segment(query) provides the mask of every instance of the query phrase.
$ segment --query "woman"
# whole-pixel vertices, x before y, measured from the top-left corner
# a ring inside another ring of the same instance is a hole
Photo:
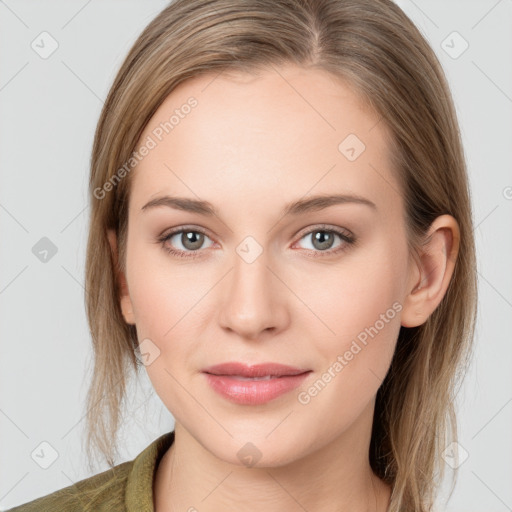
[[[391,0],[357,0],[176,0],[147,26],[129,53],[112,86],[99,121],[92,154],[90,185],[91,215],[86,267],[86,304],[95,352],[95,368],[88,398],[89,446],[103,453],[112,469],[12,510],[199,510],[430,511],[443,475],[442,451],[457,438],[453,401],[457,381],[470,356],[476,310],[476,268],[468,181],[457,121],[448,85],[434,52],[407,16]],[[154,441],[135,460],[114,466],[117,429],[130,368],[138,371],[144,365],[156,392],[175,419],[175,429]]]

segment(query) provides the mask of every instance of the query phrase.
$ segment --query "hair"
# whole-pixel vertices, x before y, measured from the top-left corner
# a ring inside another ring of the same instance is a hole
[[[118,172],[131,158],[144,129],[163,101],[181,83],[195,76],[233,71],[249,73],[289,63],[306,69],[327,71],[347,84],[377,114],[391,134],[390,147],[392,166],[403,192],[408,242],[412,254],[418,254],[433,220],[444,213],[454,216],[460,228],[460,245],[451,281],[439,306],[422,325],[412,328],[401,327],[390,369],[377,393],[369,454],[370,464],[376,475],[392,486],[391,511],[428,511],[432,507],[445,471],[440,457],[448,442],[458,439],[454,399],[470,361],[477,311],[476,261],[470,195],[465,159],[453,101],[442,67],[429,44],[406,14],[390,0],[177,0],[169,4],[143,31],[129,52],[115,78],[99,118],[93,144],[89,187],[91,212],[85,270],[86,310],[93,343],[94,367],[87,399],[87,449],[96,448],[112,466],[128,379],[142,367],[134,353],[138,343],[135,326],[125,323],[120,307],[118,274],[126,270],[126,244],[131,174]],[[113,258],[106,231],[113,230],[117,233],[119,259]]]

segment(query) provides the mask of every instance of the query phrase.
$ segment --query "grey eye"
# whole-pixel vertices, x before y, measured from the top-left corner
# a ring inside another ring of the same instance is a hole
[[[168,239],[170,244],[175,247],[179,250],[192,251],[196,251],[202,248],[203,245],[207,236],[202,233],[198,231],[190,230],[183,230],[175,232],[169,235]],[[182,247],[179,246],[180,243]]]
[[[333,231],[324,229],[317,229],[306,234],[301,240],[307,239],[311,240],[312,247],[304,247],[307,249],[317,250],[321,251],[325,251],[333,248],[335,240],[335,237],[341,238],[340,235]]]

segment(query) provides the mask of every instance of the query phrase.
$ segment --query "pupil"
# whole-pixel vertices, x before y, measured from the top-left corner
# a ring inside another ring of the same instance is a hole
[[[182,235],[182,237],[185,236],[185,242],[182,240],[183,245],[189,249],[191,249],[191,250],[200,248],[203,242],[204,235],[202,233],[194,232],[187,232]]]
[[[329,249],[332,244],[332,240],[333,234],[325,231],[317,231],[315,234],[314,238],[315,242],[319,242],[319,249]]]

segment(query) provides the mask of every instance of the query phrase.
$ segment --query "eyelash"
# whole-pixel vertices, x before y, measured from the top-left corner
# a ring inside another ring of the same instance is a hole
[[[315,232],[321,231],[338,235],[344,243],[337,248],[324,251],[306,249],[306,251],[314,252],[313,257],[332,256],[345,251],[351,246],[356,245],[356,238],[347,232],[332,228],[326,225],[319,225],[301,235],[299,240]],[[180,233],[189,232],[200,233],[210,238],[204,230],[194,227],[181,227],[163,235],[157,238],[157,240],[162,246],[165,251],[176,257],[186,259],[192,259],[201,256],[201,250],[191,251],[187,251],[175,250],[165,244],[173,235]]]

